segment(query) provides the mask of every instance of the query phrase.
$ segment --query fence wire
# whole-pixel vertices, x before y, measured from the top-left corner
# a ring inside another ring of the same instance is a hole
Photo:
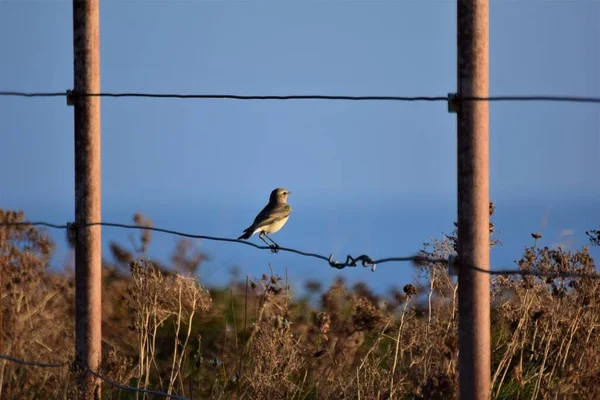
[[[66,366],[70,363],[68,361],[52,363],[46,363],[31,361],[27,361],[18,359],[11,356],[5,355],[0,355],[0,359],[3,359],[15,363],[22,365],[46,368],[57,368]]]
[[[242,100],[321,100],[344,101],[384,101],[407,102],[446,102],[450,101],[457,102],[480,101],[496,102],[501,101],[524,101],[529,102],[536,101],[559,102],[592,103],[600,104],[600,97],[569,96],[557,95],[515,95],[482,97],[470,96],[460,96],[452,94],[444,96],[379,96],[371,95],[363,96],[329,95],[312,94],[308,95],[248,95],[226,94],[187,94],[165,93],[114,93],[110,92],[96,93],[77,93],[70,90],[64,92],[32,92],[10,91],[0,91],[0,96],[25,97],[60,97],[64,96],[68,99],[73,99],[78,97],[143,98],[197,99],[219,99]]]
[[[77,229],[94,226],[101,226],[127,229],[146,230],[168,234],[182,237],[243,244],[259,249],[265,249],[274,252],[282,251],[294,253],[302,256],[315,258],[326,262],[332,267],[338,269],[349,267],[357,267],[359,262],[365,267],[370,267],[374,272],[378,264],[393,262],[410,262],[417,266],[432,264],[447,264],[451,274],[456,275],[461,267],[495,276],[504,275],[534,276],[548,278],[577,278],[600,279],[600,273],[581,273],[565,271],[515,270],[513,269],[491,270],[472,265],[468,265],[457,261],[455,256],[451,256],[447,259],[429,257],[422,254],[407,256],[388,257],[375,260],[365,254],[358,256],[347,255],[345,261],[334,260],[334,254],[328,256],[287,247],[258,245],[248,241],[237,239],[187,233],[174,230],[140,225],[108,222],[93,222],[80,224],[70,223],[61,225],[42,221],[36,222],[6,222],[0,223],[0,227],[21,226],[42,226],[52,228],[70,230],[74,235]]]
[[[70,360],[58,363],[46,363],[22,360],[11,356],[0,354],[0,359],[6,360],[15,363],[22,365],[49,368],[53,368],[64,367],[70,365],[76,365],[108,384],[118,389],[158,395],[179,400],[190,400],[186,398],[176,395],[168,394],[160,391],[149,389],[137,388],[132,386],[124,385],[115,382],[80,362],[76,362],[74,363]]]

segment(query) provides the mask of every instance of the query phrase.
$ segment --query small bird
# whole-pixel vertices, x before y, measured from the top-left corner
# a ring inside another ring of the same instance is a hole
[[[271,192],[269,202],[256,217],[253,223],[243,231],[245,233],[237,239],[248,239],[254,234],[259,232],[259,238],[275,251],[280,247],[266,234],[274,233],[280,230],[285,224],[289,218],[292,208],[287,202],[287,198],[292,192],[284,188],[276,188]],[[273,244],[267,242],[264,237],[268,238]]]

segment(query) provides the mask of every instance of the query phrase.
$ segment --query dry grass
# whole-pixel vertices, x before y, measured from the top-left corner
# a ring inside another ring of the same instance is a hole
[[[306,285],[315,306],[305,298],[293,298],[286,278],[275,275],[270,268],[261,278],[233,282],[228,289],[205,288],[193,277],[207,257],[189,241],[181,241],[175,249],[171,264],[166,266],[145,257],[152,238],[144,228],[152,223],[137,213],[134,219],[140,227],[139,237],[131,237],[131,244],[111,244],[113,262],[105,260],[103,274],[103,358],[101,372],[112,380],[137,387],[157,389],[191,398],[238,399],[456,399],[457,385],[457,285],[441,265],[423,264],[420,279],[384,296],[374,295],[364,283],[350,287],[341,278],[324,291],[316,281]],[[600,281],[585,279],[574,281],[496,277],[492,281],[492,399],[600,398],[600,305]],[[29,227],[0,228],[0,260],[2,267],[2,353],[29,360],[63,361],[73,354],[74,297],[72,270],[50,273],[48,268],[54,245],[43,231]],[[48,369],[27,367],[0,361],[1,398],[73,398],[74,380],[69,368]],[[576,251],[535,247],[538,237],[535,245],[527,248],[517,266],[524,270],[593,272],[596,268],[586,248]],[[422,253],[444,258],[455,250],[456,232],[424,246]],[[144,398],[141,394],[126,393],[103,384],[103,395],[109,399]],[[23,213],[0,210],[0,221],[23,221]]]

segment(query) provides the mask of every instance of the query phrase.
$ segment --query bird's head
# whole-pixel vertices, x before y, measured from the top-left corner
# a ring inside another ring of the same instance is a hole
[[[288,195],[292,193],[292,192],[284,188],[278,188],[273,190],[270,196],[270,201],[273,202],[286,203],[287,201]]]

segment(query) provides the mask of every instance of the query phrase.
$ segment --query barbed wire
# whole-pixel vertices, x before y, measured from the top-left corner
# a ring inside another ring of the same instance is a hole
[[[438,102],[457,101],[455,102],[468,101],[539,101],[562,102],[593,103],[600,103],[600,97],[595,97],[551,95],[523,95],[491,96],[487,97],[469,96],[462,97],[454,94],[443,96],[375,96],[371,95],[365,96],[327,95],[247,95],[225,94],[186,94],[164,93],[114,93],[110,92],[96,93],[76,93],[69,90],[65,92],[32,92],[10,91],[0,91],[0,96],[31,97],[60,97],[64,96],[74,98],[78,96],[85,97],[104,97],[119,98],[123,97],[142,98],[163,98],[186,99],[220,99],[243,100],[314,100],[371,101]]]
[[[136,387],[125,385],[117,383],[95,371],[88,366],[81,362],[77,361],[74,363],[70,360],[58,363],[45,363],[22,360],[8,355],[0,355],[0,359],[2,359],[19,364],[27,366],[32,366],[50,368],[62,367],[75,364],[101,380],[112,386],[122,390],[135,391],[135,392],[153,394],[171,398],[181,400],[190,400],[186,398],[176,395],[169,394],[159,391],[151,389],[136,388]]]
[[[193,234],[167,229],[140,225],[105,222],[94,222],[81,224],[69,223],[63,225],[40,221],[36,222],[0,222],[0,227],[21,226],[43,226],[58,229],[74,230],[92,226],[101,226],[127,229],[146,230],[190,238],[203,239],[214,241],[237,243],[248,245],[258,249],[268,249],[273,252],[284,251],[325,261],[332,267],[338,269],[358,266],[359,261],[365,267],[371,267],[372,271],[375,271],[377,264],[392,262],[411,262],[416,266],[423,266],[429,264],[446,264],[451,275],[457,275],[461,267],[495,276],[506,275],[532,276],[550,278],[577,278],[600,279],[600,273],[583,273],[563,271],[559,272],[535,270],[516,270],[512,269],[490,270],[457,261],[456,256],[452,255],[447,259],[430,257],[422,253],[411,256],[382,258],[375,260],[365,254],[355,257],[348,254],[343,262],[334,260],[334,255],[327,256],[286,247],[258,245],[248,241],[237,239]]]

